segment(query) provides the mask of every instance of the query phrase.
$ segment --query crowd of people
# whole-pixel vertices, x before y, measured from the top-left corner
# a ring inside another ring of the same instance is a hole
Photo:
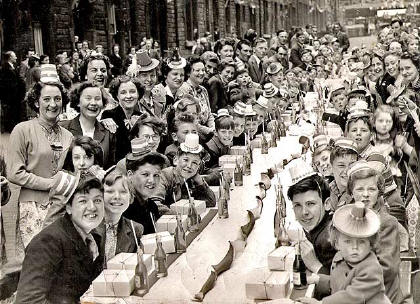
[[[222,38],[210,43],[211,35],[185,59],[176,47],[161,57],[158,43],[145,39],[139,47],[132,47],[124,59],[116,44],[108,57],[100,44],[90,51],[88,41],[77,41],[72,55],[60,51],[51,65],[48,56],[27,51],[27,58],[18,66],[14,51],[5,52],[0,73],[1,132],[11,132],[5,155],[1,159],[2,206],[10,197],[9,182],[19,186],[16,238],[16,256],[24,261],[18,273],[5,273],[2,278],[2,299],[15,294],[17,303],[77,303],[107,261],[120,252],[137,252],[135,237],[155,232],[154,221],[171,211],[169,207],[174,201],[190,196],[205,201],[207,207],[215,207],[216,198],[209,186],[219,185],[221,174],[218,158],[229,153],[231,146],[251,145],[259,134],[274,131],[279,121],[293,129],[306,130],[312,137],[312,167],[299,166],[304,174],[294,181],[288,192],[296,218],[305,230],[306,239],[301,242],[302,258],[311,275],[308,279],[317,284],[316,298],[300,298],[301,303],[414,303],[410,295],[401,293],[399,276],[400,252],[417,249],[407,219],[407,205],[419,196],[420,158],[420,73],[419,28],[405,26],[399,18],[378,32],[377,43],[370,48],[364,46],[350,48],[349,39],[339,24],[331,25],[325,35],[319,35],[316,27],[311,25],[288,32],[281,29],[268,40],[249,29],[243,38]],[[344,219],[351,225],[355,218],[365,219],[366,227],[354,231],[342,224]],[[314,91],[321,106],[316,110],[304,105]],[[270,176],[280,169],[276,166],[269,170]],[[2,266],[7,264],[6,256],[2,253]],[[4,237],[2,229],[2,250],[4,254]]]

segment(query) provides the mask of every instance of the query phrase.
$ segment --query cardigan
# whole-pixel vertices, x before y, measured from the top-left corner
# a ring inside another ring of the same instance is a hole
[[[58,162],[57,168],[55,170],[53,160],[54,156],[53,152],[41,126],[36,118],[31,120],[20,123],[14,128],[11,134],[6,156],[7,162],[7,174],[9,181],[22,187],[20,192],[19,199],[20,202],[27,201],[33,201],[43,203],[47,201],[53,177],[58,171],[62,169],[67,152],[74,136],[64,128],[60,127],[62,134],[61,136],[63,151]]]

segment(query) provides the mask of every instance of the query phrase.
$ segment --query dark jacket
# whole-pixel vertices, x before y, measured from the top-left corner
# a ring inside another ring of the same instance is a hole
[[[141,198],[135,194],[134,200],[123,214],[124,218],[130,219],[140,224],[144,227],[144,234],[154,233],[155,231],[152,220],[151,215],[153,215],[155,222],[160,218],[160,214],[157,205],[154,201],[150,200],[145,201]]]
[[[224,146],[221,142],[219,138],[217,136],[213,136],[213,137],[210,141],[205,144],[205,147],[210,156],[210,160],[205,164],[211,168],[217,167],[219,166],[218,162],[220,157],[229,153],[230,148],[228,146]]]
[[[122,60],[121,56],[117,56],[113,53],[109,58],[112,65],[111,72],[114,77],[115,77],[122,74],[123,70],[123,58]]]
[[[129,153],[131,152],[130,133],[131,127],[124,122],[127,118],[121,106],[117,106],[116,108],[109,110],[104,111],[102,115],[102,119],[106,119],[109,118],[113,119],[117,126],[118,126],[117,130],[115,134],[116,140],[116,147],[118,147],[115,152],[115,157],[116,163],[123,158]],[[142,113],[140,111],[134,110],[133,115],[138,115],[139,117]]]
[[[115,255],[122,253],[133,253],[137,252],[137,247],[133,233],[133,230],[131,226],[130,220],[122,216],[118,224],[117,231],[117,242],[116,246]],[[95,230],[101,237],[102,242],[101,247],[105,252],[106,233],[106,229],[105,222],[102,222]],[[144,229],[142,225],[138,223],[133,221],[134,228],[136,232],[136,237],[139,243],[143,233]]]
[[[216,75],[210,78],[208,82],[208,90],[210,105],[211,109],[213,113],[216,113],[218,109],[221,109],[226,107],[229,103],[229,98],[227,92],[227,86],[225,86],[219,74],[216,74]]]
[[[378,94],[381,98],[382,103],[384,104],[390,95],[390,94],[387,89],[390,84],[394,85],[396,80],[393,76],[391,76],[387,73],[385,73],[383,77],[379,78],[375,86],[378,93]]]
[[[330,272],[332,261],[337,251],[331,243],[329,230],[332,223],[332,215],[326,214],[325,213],[324,217],[318,225],[312,231],[308,232],[304,231],[307,238],[313,245],[316,256],[323,266],[319,271],[320,274],[329,274]]]
[[[302,61],[301,59],[303,51],[303,47],[297,44],[295,47],[291,48],[291,50],[289,60],[292,64],[292,67],[299,67],[303,69],[305,69],[306,66],[305,65]]]
[[[95,129],[93,138],[99,142],[101,147],[103,151],[103,166],[105,170],[116,163],[116,135],[112,133],[103,126],[100,122],[96,120],[95,123]],[[65,128],[72,133],[75,137],[83,135],[79,119],[79,115],[73,119],[60,122],[60,125]]]
[[[99,250],[99,255],[93,262],[88,247],[83,240],[81,236],[74,226],[69,215],[67,214],[59,219],[36,235],[29,244],[26,250],[26,255],[24,260],[16,297],[16,303],[24,304],[25,303],[52,303],[57,304],[66,303],[78,303],[80,298],[89,287],[93,280],[99,275],[102,270],[104,256],[103,250]],[[101,244],[101,237],[94,233],[92,233],[97,244]]]

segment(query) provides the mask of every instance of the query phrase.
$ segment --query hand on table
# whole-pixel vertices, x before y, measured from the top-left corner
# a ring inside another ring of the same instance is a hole
[[[300,242],[301,255],[304,262],[306,266],[311,272],[316,273],[317,273],[322,266],[322,265],[316,256],[314,249],[313,244],[308,241],[309,240],[305,240]]]
[[[296,300],[300,302],[298,303],[307,304],[322,304],[322,301],[319,301],[315,299],[311,298],[306,298],[307,297],[303,298],[300,298]]]
[[[107,130],[108,130],[112,133],[115,133],[118,127],[117,125],[112,118],[109,118],[101,120],[101,122]]]

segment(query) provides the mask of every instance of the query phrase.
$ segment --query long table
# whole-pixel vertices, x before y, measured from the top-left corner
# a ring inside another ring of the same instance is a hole
[[[257,206],[256,195],[260,194],[257,184],[260,180],[260,172],[264,172],[273,164],[273,160],[279,161],[290,156],[290,154],[298,150],[298,137],[286,137],[281,140],[277,148],[270,148],[269,155],[261,155],[260,149],[254,149],[254,161],[250,176],[244,176],[244,186],[234,188],[231,192],[231,199],[229,203],[229,219],[220,219],[216,215],[204,229],[191,243],[187,249],[187,252],[177,257],[168,270],[168,276],[156,281],[147,295],[142,298],[132,296],[122,299],[93,297],[90,289],[82,298],[81,302],[85,304],[98,303],[190,303],[194,296],[198,292],[210,273],[211,265],[217,264],[225,255],[229,246],[229,242],[238,238],[240,231],[240,226],[248,223],[247,209],[251,209]],[[267,254],[274,249],[275,242],[274,233],[275,193],[273,185],[268,191],[267,191],[260,219],[257,220],[253,229],[247,240],[247,245],[242,253],[234,258],[231,268],[219,276],[213,289],[207,293],[204,299],[204,303],[254,303],[254,300],[246,299],[245,283],[252,278],[252,273],[260,269],[267,268]],[[287,169],[278,174],[285,193],[290,183],[290,178]],[[295,220],[291,205],[288,200],[287,217],[287,222],[294,224]],[[303,296],[305,291],[291,291],[293,298]],[[276,176],[271,182],[274,186],[279,181]]]

